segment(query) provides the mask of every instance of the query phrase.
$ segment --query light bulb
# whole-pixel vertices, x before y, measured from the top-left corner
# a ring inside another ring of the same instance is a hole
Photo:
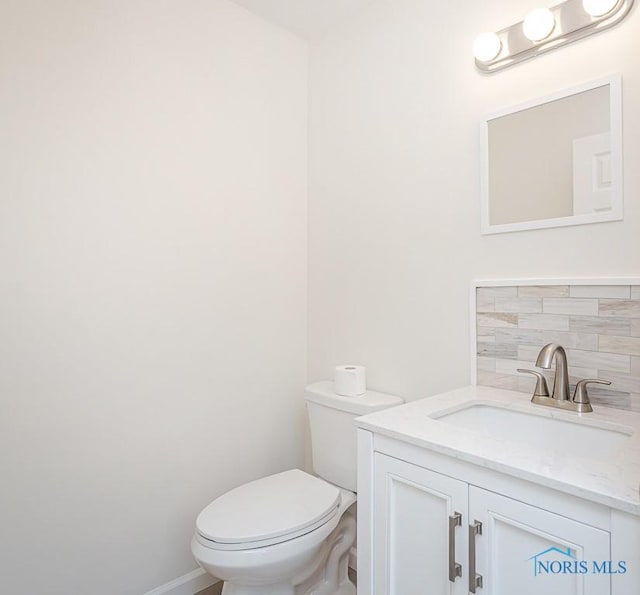
[[[546,39],[552,32],[555,26],[555,19],[551,10],[544,8],[539,8],[530,12],[526,17],[523,24],[523,34],[530,40],[536,42]]]
[[[479,35],[474,42],[473,51],[475,58],[479,61],[484,63],[489,62],[498,56],[502,48],[502,43],[498,35],[492,32],[487,32]]]
[[[600,17],[605,15],[612,11],[618,3],[618,0],[583,0],[582,3],[584,10],[593,17]]]

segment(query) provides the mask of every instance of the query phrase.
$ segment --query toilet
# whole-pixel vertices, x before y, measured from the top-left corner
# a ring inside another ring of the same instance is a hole
[[[294,469],[256,480],[233,489],[215,500],[201,512],[196,521],[196,531],[191,544],[192,553],[203,569],[213,576],[224,581],[223,595],[354,595],[357,591],[348,576],[349,555],[356,538],[356,520],[350,508],[356,502],[356,433],[353,418],[404,403],[402,398],[370,391],[359,397],[345,397],[334,394],[332,381],[315,383],[304,390],[310,424],[314,471],[319,477]]]

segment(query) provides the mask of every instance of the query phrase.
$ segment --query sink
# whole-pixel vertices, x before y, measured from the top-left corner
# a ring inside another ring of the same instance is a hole
[[[433,414],[433,418],[456,427],[471,430],[475,433],[506,441],[534,445],[536,450],[599,459],[609,458],[629,439],[633,432],[631,428],[610,424],[604,427],[578,421],[571,421],[548,415],[543,415],[533,412],[526,412],[489,404],[475,402],[453,411]]]

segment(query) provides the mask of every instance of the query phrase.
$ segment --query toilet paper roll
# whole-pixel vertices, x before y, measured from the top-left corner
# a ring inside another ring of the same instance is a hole
[[[360,396],[366,392],[366,368],[362,366],[348,365],[342,365],[335,368],[334,381],[334,389],[335,393],[341,396],[352,397]]]

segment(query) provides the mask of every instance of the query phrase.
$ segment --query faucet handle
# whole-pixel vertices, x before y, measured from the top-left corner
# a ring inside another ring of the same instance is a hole
[[[585,379],[579,381],[576,385],[573,401],[575,403],[585,405],[590,405],[590,401],[587,389],[587,384],[592,384],[611,385],[611,381],[596,379]],[[593,409],[589,409],[590,412]]]
[[[537,378],[536,386],[534,392],[534,396],[550,397],[550,395],[548,386],[546,378],[543,374],[534,370],[526,369],[517,369],[517,372],[531,374]]]

